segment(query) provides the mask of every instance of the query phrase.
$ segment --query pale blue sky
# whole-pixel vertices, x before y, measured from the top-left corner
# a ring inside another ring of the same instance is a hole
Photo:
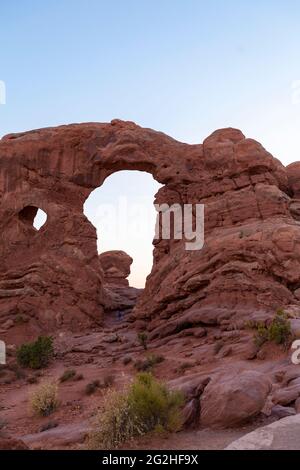
[[[232,126],[240,128],[248,136],[255,138],[285,164],[298,159],[300,155],[299,131],[300,117],[300,64],[299,56],[300,36],[300,2],[296,0],[107,0],[0,0],[1,27],[0,32],[0,80],[5,81],[7,90],[6,105],[0,105],[0,136],[6,133],[73,122],[94,121],[109,121],[114,118],[133,120],[141,125],[163,131],[180,140],[192,143],[199,142],[217,128]],[[91,216],[103,198],[112,202],[137,181],[136,174],[121,173],[108,179],[89,209]],[[140,175],[139,194],[151,203],[157,187],[149,175]],[[131,254],[140,258],[149,245],[148,240],[141,240]],[[134,276],[135,282],[140,284],[138,271]],[[150,270],[149,261],[144,270]]]

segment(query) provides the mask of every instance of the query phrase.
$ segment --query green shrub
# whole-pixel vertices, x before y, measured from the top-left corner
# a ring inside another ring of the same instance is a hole
[[[146,333],[145,332],[141,332],[139,333],[138,334],[138,339],[141,345],[144,349],[145,350],[147,350],[147,343],[148,337]]]
[[[181,408],[183,404],[183,397],[181,393],[176,391],[171,391],[163,384],[157,380],[149,373],[140,373],[136,378],[127,391],[114,391],[108,395],[104,403],[103,408],[99,411],[94,428],[88,438],[88,448],[97,450],[100,449],[112,449],[129,440],[157,429],[170,432],[178,431],[182,426],[182,419]]]
[[[29,320],[28,317],[24,316],[20,314],[18,314],[14,319],[14,323],[17,325],[21,325],[27,323],[28,323]]]
[[[254,341],[256,345],[256,346],[261,347],[264,343],[268,341],[269,337],[268,330],[262,323],[260,323],[253,327],[254,328],[256,329],[256,333],[254,337]]]
[[[76,371],[73,369],[67,369],[69,370],[65,370],[63,374],[61,376],[59,380],[61,381],[59,382],[64,382],[75,379],[76,375]]]
[[[41,336],[34,342],[25,343],[17,349],[17,361],[20,366],[24,367],[28,367],[34,369],[39,369],[47,366],[51,357],[52,357],[54,352],[53,347],[53,338],[46,336]]]
[[[287,314],[281,309],[277,311],[275,316],[270,324],[266,326],[262,323],[258,323],[252,327],[256,328],[256,333],[254,339],[255,343],[258,347],[262,346],[265,342],[269,341],[274,342],[279,345],[287,345],[288,342],[291,336],[291,326]]]
[[[177,391],[170,391],[167,386],[156,379],[149,373],[140,373],[130,388],[128,395],[128,402],[133,413],[137,418],[140,426],[145,432],[149,432],[160,426],[168,431],[173,432],[177,431],[181,428],[182,424],[181,407],[184,402],[183,395]]]
[[[287,315],[283,312],[284,313],[277,313],[277,314],[268,328],[269,336],[269,341],[273,341],[277,344],[287,344],[289,339],[291,335],[291,327],[290,322],[288,319]]]
[[[41,416],[48,416],[57,409],[58,405],[57,393],[58,389],[56,382],[44,382],[32,393],[30,402],[31,408],[34,414]]]

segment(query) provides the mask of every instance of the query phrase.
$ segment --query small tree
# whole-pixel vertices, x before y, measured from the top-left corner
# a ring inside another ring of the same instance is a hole
[[[147,350],[147,342],[148,338],[147,333],[143,332],[139,332],[141,333],[138,333],[138,339],[141,345],[144,349],[145,350]]]

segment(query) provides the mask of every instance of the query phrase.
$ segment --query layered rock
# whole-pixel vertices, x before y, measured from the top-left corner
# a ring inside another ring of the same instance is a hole
[[[133,259],[128,254],[123,251],[117,250],[102,252],[99,256],[100,264],[104,274],[103,282],[105,293],[105,312],[115,312],[117,319],[123,319],[133,309],[136,304],[137,300],[143,290],[132,287],[129,287],[129,282],[127,278],[130,274],[130,269]]]
[[[183,144],[161,133],[142,128],[130,122],[114,121],[108,124],[88,124],[64,126],[5,136],[0,142],[0,208],[1,240],[0,307],[1,323],[23,314],[44,330],[67,326],[73,329],[101,322],[107,302],[102,271],[96,247],[96,230],[83,214],[83,204],[91,192],[102,184],[109,175],[120,170],[139,170],[149,172],[163,185],[156,197],[156,203],[205,204],[205,244],[201,251],[185,251],[185,240],[154,240],[154,264],[145,288],[134,310],[132,320],[145,323],[151,332],[171,322],[178,323],[177,333],[184,325],[180,318],[187,315],[193,324],[202,326],[208,324],[219,325],[225,321],[235,322],[254,315],[268,316],[278,307],[299,306],[300,269],[299,188],[299,163],[286,168],[258,143],[234,129],[224,129],[215,132],[200,145]],[[46,224],[37,232],[31,224],[37,208],[43,209],[49,215]]]
[[[133,260],[128,254],[123,251],[113,250],[115,251],[102,252],[99,256],[100,263],[104,274],[104,283],[122,286],[130,286],[127,278],[130,274],[130,267],[133,261]]]

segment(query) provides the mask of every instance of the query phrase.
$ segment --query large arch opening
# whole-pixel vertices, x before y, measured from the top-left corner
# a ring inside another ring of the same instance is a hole
[[[97,230],[98,243],[98,253],[114,250],[122,250],[133,258],[130,275],[128,279],[131,286],[143,289],[147,277],[151,270],[153,262],[153,247],[152,243],[155,231],[156,213],[153,203],[155,195],[161,186],[149,173],[135,170],[122,170],[114,173],[106,179],[102,186],[94,190],[87,199],[84,206],[84,213]]]

